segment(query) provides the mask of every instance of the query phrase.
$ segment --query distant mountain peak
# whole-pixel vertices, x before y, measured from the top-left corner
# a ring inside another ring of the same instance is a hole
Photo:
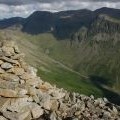
[[[5,28],[13,26],[18,25],[18,24],[22,26],[22,31],[31,34],[37,34],[51,32],[59,39],[61,39],[70,38],[72,34],[78,31],[84,26],[89,29],[89,28],[94,21],[96,21],[96,19],[102,19],[115,23],[119,23],[120,15],[120,10],[111,8],[104,7],[93,11],[87,9],[75,10],[62,11],[54,13],[48,12],[50,11],[36,11],[27,18],[20,18],[18,17],[7,19],[0,21],[0,28],[4,29]],[[53,28],[52,30],[50,29]]]

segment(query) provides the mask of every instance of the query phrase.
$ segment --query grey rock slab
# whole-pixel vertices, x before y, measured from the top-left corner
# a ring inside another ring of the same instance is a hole
[[[19,62],[16,60],[14,60],[10,58],[3,56],[4,57],[0,57],[0,59],[6,62],[8,62],[14,64],[19,65]]]
[[[11,56],[15,54],[14,51],[15,50],[11,47],[4,46],[3,45],[2,50],[5,56]]]
[[[35,106],[32,106],[31,112],[34,119],[37,118],[38,118],[42,115],[43,115],[44,112],[42,108],[40,108],[42,107],[36,104],[33,105]]]
[[[28,74],[31,74],[32,76],[36,76],[37,70],[36,68],[29,66],[28,66],[26,70]]]
[[[57,120],[57,117],[55,113],[53,113],[55,112],[51,113],[50,118],[50,120]]]
[[[14,48],[15,53],[20,53],[20,51],[18,47],[18,46],[15,45]]]
[[[0,65],[4,63],[2,62],[4,61],[0,60]]]
[[[0,74],[6,73],[5,72],[5,70],[1,68],[0,69]]]
[[[25,73],[21,75],[20,78],[26,80],[30,79],[34,79],[34,76],[30,75],[32,74]]]
[[[118,109],[117,111],[116,107],[113,106],[113,110],[111,110],[115,113],[113,114],[118,114]]]
[[[37,94],[37,90],[33,87],[29,87],[28,90],[28,94],[31,96],[36,96]]]
[[[3,46],[10,47],[14,47],[15,46],[15,42],[10,40],[8,41],[9,40],[5,40],[2,42]]]
[[[18,87],[16,91],[18,91],[18,97],[24,97],[24,95],[25,95],[29,92],[25,89],[19,88]]]
[[[50,95],[46,94],[45,93],[42,97],[41,103],[40,103],[43,108],[47,110],[50,110],[51,108],[51,104]]]
[[[25,73],[23,72],[25,72],[23,68],[18,67],[14,67],[12,68],[6,72],[13,73],[16,75],[21,75]]]
[[[33,86],[37,87],[39,83],[38,79],[37,81],[36,79],[37,78],[33,79],[28,79],[26,82],[27,85]]]
[[[11,82],[0,79],[0,88],[7,89],[13,89],[13,90],[18,86],[15,82]]]
[[[8,105],[9,105],[10,101],[10,99],[8,98],[0,97],[0,110],[1,112],[6,110]]]
[[[12,98],[17,97],[17,92],[15,90],[7,89],[1,89],[0,87],[0,96],[7,97],[8,98]]]
[[[8,81],[17,82],[18,82],[20,78],[17,76],[13,74],[9,73],[3,73],[5,74],[0,74],[1,79]]]
[[[16,54],[13,56],[10,57],[14,60],[17,60],[22,59],[25,55],[21,53],[22,54]]]
[[[2,64],[1,67],[2,68],[5,70],[7,70],[13,67],[13,65],[9,63],[6,62]]]
[[[51,110],[53,111],[57,111],[59,107],[59,102],[56,100],[51,100]]]
[[[29,111],[21,113],[12,112],[6,111],[4,113],[3,111],[3,116],[4,116],[10,120],[24,120],[28,117],[26,116],[29,116],[30,112]]]
[[[5,117],[1,116],[0,115],[0,120],[7,120]]]
[[[10,103],[7,107],[8,110],[13,112],[17,112],[17,113],[26,111],[27,110],[28,112],[29,108],[29,105],[32,103],[27,100],[30,98],[26,97],[23,97],[25,98],[16,98],[10,99]]]
[[[40,100],[38,96],[36,95],[35,94],[32,98],[34,102],[39,104],[40,102]]]
[[[53,92],[52,95],[55,99],[60,99],[64,97],[65,97],[65,93],[61,92],[57,90]]]

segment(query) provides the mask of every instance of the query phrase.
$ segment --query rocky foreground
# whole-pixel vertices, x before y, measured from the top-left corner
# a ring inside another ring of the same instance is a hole
[[[26,64],[23,60],[23,56],[24,56],[19,50],[17,46],[11,41],[2,41],[4,42],[0,42],[0,120],[54,120],[120,120],[120,107],[112,104],[105,98],[101,99],[103,98],[94,99],[94,96],[91,95],[90,97],[76,93],[70,93],[64,90],[65,89],[60,89],[53,86],[48,83],[41,80],[36,74],[37,70],[34,68]]]

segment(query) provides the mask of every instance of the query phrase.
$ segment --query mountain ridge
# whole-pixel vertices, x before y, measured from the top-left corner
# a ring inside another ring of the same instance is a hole
[[[111,17],[118,19],[120,19],[119,14],[120,14],[120,10],[119,9],[107,8],[103,7],[105,8],[101,8],[94,11],[86,10],[88,9],[78,10],[64,11],[53,13],[52,13],[48,11],[37,11],[32,14],[28,17],[26,18],[22,18],[18,17],[2,20],[0,22],[0,28],[2,29],[13,26],[14,25],[22,25],[22,31],[31,34],[38,34],[46,32],[52,32],[59,40],[59,38],[61,39],[70,38],[72,34],[76,32],[83,26],[87,27],[88,29],[91,24],[96,18],[98,16],[101,14],[105,14]]]

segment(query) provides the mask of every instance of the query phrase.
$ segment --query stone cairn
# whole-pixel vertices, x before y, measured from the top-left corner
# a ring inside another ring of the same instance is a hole
[[[90,97],[76,93],[72,93],[65,91],[67,90],[57,88],[53,86],[48,83],[41,80],[36,74],[37,70],[34,68],[28,65],[23,61],[23,57],[24,55],[20,52],[18,48],[14,43],[13,41],[2,41],[4,42],[0,42],[0,120],[120,120],[120,107],[116,106],[111,103],[105,98],[100,98],[96,99],[91,95]]]

